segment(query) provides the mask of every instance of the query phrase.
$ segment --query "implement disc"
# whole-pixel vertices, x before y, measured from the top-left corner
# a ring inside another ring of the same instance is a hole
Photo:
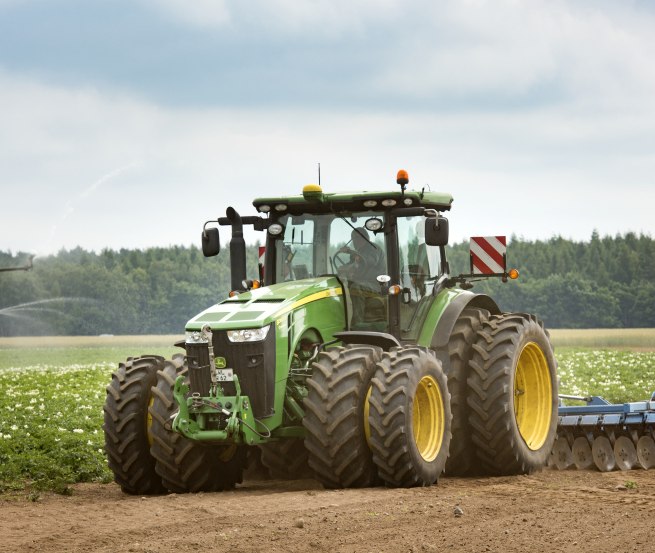
[[[617,466],[621,470],[632,470],[637,463],[637,451],[631,439],[625,436],[621,436],[615,440],[614,451]]]
[[[575,439],[572,448],[573,459],[577,469],[582,470],[589,469],[595,463],[592,455],[592,449],[587,438],[580,436]]]
[[[655,468],[655,441],[649,436],[643,436],[638,440],[637,447],[637,458],[639,463],[643,469],[647,470],[651,468]]]
[[[573,458],[572,452],[565,437],[559,437],[554,443],[551,454],[551,458],[554,465],[560,470],[564,470],[573,464],[574,459]]]
[[[592,450],[592,454],[594,462],[599,470],[603,472],[612,471],[616,465],[616,461],[613,449],[609,439],[605,436],[599,436],[594,439]]]

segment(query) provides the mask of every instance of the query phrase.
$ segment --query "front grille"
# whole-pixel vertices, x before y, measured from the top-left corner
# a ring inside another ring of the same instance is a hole
[[[274,412],[275,376],[276,361],[275,350],[275,328],[271,328],[265,340],[257,342],[244,342],[238,343],[230,342],[225,331],[213,331],[213,342],[215,355],[225,357],[227,368],[232,368],[239,379],[242,393],[250,398],[254,416],[260,418],[271,416]],[[233,383],[226,383],[224,387],[226,394],[231,395],[236,393]]]
[[[238,377],[243,395],[247,395],[250,399],[254,416],[260,419],[274,414],[275,372],[276,359],[275,352],[275,328],[271,328],[265,340],[258,342],[233,343],[228,340],[226,331],[213,331],[213,344],[215,357],[225,357],[227,368],[231,368]],[[208,345],[204,344],[185,343],[191,393],[197,393],[204,397],[208,397],[211,384]],[[232,382],[223,382],[222,386],[226,395],[236,395],[236,389]]]
[[[209,352],[207,344],[199,343],[185,343],[190,389],[191,393],[197,393],[204,397],[208,397],[211,384],[211,379],[209,363]]]

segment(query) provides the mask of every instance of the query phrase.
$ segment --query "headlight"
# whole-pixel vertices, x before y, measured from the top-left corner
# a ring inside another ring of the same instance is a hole
[[[271,326],[267,326],[262,328],[234,330],[228,330],[227,333],[228,339],[232,342],[250,342],[261,341],[265,339]]]
[[[185,336],[185,343],[208,343],[207,337],[201,332],[197,330],[193,331],[186,331]]]
[[[284,228],[281,224],[277,223],[269,224],[268,231],[272,236],[277,236],[283,233],[284,229]]]

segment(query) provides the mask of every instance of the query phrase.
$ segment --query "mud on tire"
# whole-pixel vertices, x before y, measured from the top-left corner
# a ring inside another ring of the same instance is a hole
[[[372,384],[369,419],[371,431],[371,446],[374,461],[378,467],[378,473],[388,486],[402,487],[429,486],[435,483],[445,467],[451,438],[451,422],[450,399],[446,379],[439,361],[431,350],[419,347],[395,348],[384,354],[378,365]]]
[[[234,446],[214,446],[198,444],[171,430],[172,416],[177,410],[177,405],[173,397],[173,386],[178,375],[186,375],[187,370],[183,355],[178,354],[164,364],[157,374],[157,384],[152,389],[153,401],[149,411],[152,417],[151,435],[153,440],[151,454],[156,460],[156,471],[161,477],[163,484],[169,491],[179,493],[205,491],[218,491],[232,488],[242,481],[242,474],[245,462],[245,448]]]
[[[308,394],[304,402],[305,416],[302,421],[306,429],[305,446],[308,452],[309,466],[313,469],[315,477],[328,488],[364,487],[377,483],[376,470],[366,438],[367,430],[365,420],[367,409],[367,398],[370,388],[370,382],[381,354],[381,348],[361,345],[349,345],[345,347],[334,347],[322,352],[313,364],[313,375],[307,380]]]
[[[478,332],[470,367],[468,405],[470,409],[469,420],[477,461],[483,470],[491,474],[504,475],[531,473],[547,463],[556,434],[558,391],[556,364],[550,339],[541,322],[533,315],[518,313],[491,316]]]
[[[155,470],[155,460],[150,453],[148,409],[151,398],[151,387],[156,383],[157,371],[163,366],[164,358],[157,356],[143,356],[135,358],[128,358],[112,375],[112,380],[106,389],[107,394],[104,406],[104,420],[105,448],[109,466],[114,474],[114,479],[125,493],[143,495],[165,493],[166,489],[162,484],[161,479]]]

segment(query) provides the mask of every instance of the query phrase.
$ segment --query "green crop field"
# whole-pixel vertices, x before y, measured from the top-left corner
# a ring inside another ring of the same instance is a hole
[[[103,454],[102,411],[105,395],[105,387],[116,364],[130,355],[150,353],[169,357],[177,351],[172,345],[180,336],[152,337],[110,337],[0,338],[0,493],[29,492],[34,499],[42,489],[69,494],[71,484],[78,482],[109,482],[112,478]],[[553,331],[561,381],[561,392],[578,395],[597,394],[616,402],[646,399],[655,389],[655,329],[635,332],[604,331]]]

